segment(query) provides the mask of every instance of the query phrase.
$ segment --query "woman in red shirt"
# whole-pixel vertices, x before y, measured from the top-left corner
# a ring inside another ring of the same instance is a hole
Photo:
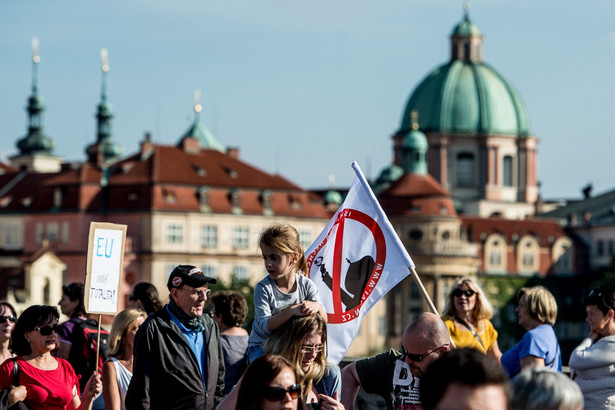
[[[6,360],[0,367],[0,390],[12,390],[14,400],[23,401],[30,410],[42,409],[81,410],[88,409],[94,397],[103,390],[100,375],[93,374],[88,381],[82,399],[79,393],[79,380],[70,364],[64,359],[54,357],[50,354],[58,346],[59,316],[58,309],[52,306],[35,305],[26,309],[16,322],[12,337],[12,348],[17,357],[13,359]],[[16,380],[13,372],[15,364],[18,365],[18,384],[15,388]],[[25,389],[25,398],[23,394]]]

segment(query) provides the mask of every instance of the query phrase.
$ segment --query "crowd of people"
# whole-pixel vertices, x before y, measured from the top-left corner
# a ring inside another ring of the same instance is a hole
[[[92,324],[84,305],[83,284],[73,283],[63,286],[59,307],[34,304],[19,314],[8,302],[0,302],[0,409],[260,409],[354,409],[359,389],[382,397],[388,409],[556,409],[571,410],[615,407],[615,291],[603,285],[591,291],[584,302],[590,333],[570,355],[570,377],[562,372],[562,354],[554,328],[558,305],[549,290],[541,286],[521,288],[517,295],[518,324],[527,331],[518,343],[502,354],[498,342],[498,333],[491,321],[494,309],[475,278],[462,277],[451,287],[442,316],[426,311],[412,320],[403,333],[401,349],[394,349],[338,367],[327,360],[327,317],[315,284],[306,277],[305,257],[296,229],[287,224],[273,225],[262,233],[259,242],[267,275],[257,284],[254,294],[254,322],[250,332],[245,328],[248,305],[244,297],[235,291],[211,292],[209,285],[218,282],[193,265],[178,265],[168,276],[169,303],[163,304],[154,285],[144,282],[133,285],[128,308],[116,314],[111,326],[104,363],[84,362],[81,329]],[[213,307],[210,315],[205,311],[208,300]],[[60,312],[69,319],[60,324]]]

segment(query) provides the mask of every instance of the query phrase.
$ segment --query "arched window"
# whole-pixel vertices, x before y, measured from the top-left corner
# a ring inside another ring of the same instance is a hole
[[[503,159],[503,185],[509,187],[513,186],[513,160],[512,156],[505,156]]]
[[[457,185],[461,187],[469,187],[475,185],[475,174],[474,155],[471,153],[461,153],[457,155],[457,164],[456,169]]]
[[[485,271],[488,273],[498,273],[502,274],[506,273],[507,265],[507,245],[504,236],[497,234],[492,234],[486,239],[484,247],[484,259]]]
[[[519,240],[517,250],[517,266],[521,274],[526,274],[530,275],[539,272],[539,246],[537,240],[533,237],[527,236]]]
[[[572,245],[572,241],[568,237],[564,237],[556,240],[553,245],[552,252],[552,261],[555,274],[556,273],[573,273],[573,267],[574,249]]]

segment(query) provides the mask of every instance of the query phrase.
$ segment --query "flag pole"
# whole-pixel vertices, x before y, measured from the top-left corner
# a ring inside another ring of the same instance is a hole
[[[439,316],[441,315],[439,313],[432,301],[430,297],[418,275],[418,274],[413,266],[409,267],[410,272],[414,280],[422,294],[430,309],[433,313]]]

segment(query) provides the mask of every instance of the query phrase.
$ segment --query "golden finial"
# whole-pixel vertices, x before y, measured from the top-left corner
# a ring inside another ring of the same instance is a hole
[[[202,110],[202,106],[200,103],[201,91],[198,89],[196,89],[194,93],[194,110],[196,113],[200,113]]]
[[[102,66],[101,68],[103,72],[107,72],[109,71],[108,52],[107,48],[102,48],[101,51],[101,56]]]
[[[38,50],[39,42],[39,41],[37,37],[33,37],[32,40],[32,62],[36,64],[40,62],[39,49]]]
[[[414,110],[412,110],[411,113],[411,120],[412,128],[413,130],[417,130],[419,129],[418,120],[418,115],[419,117],[418,111]]]

